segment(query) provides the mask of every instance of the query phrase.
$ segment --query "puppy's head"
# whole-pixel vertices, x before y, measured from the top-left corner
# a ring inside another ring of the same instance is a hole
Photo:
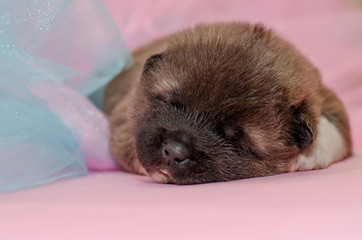
[[[299,154],[308,150],[316,137],[316,120],[320,114],[320,101],[317,94],[320,82],[318,71],[291,45],[260,25],[234,23],[230,24],[200,25],[171,36],[166,50],[149,58],[145,64],[142,76],[137,87],[134,101],[129,113],[130,126],[134,137],[137,157],[150,176],[159,181],[180,184],[189,184],[232,180],[260,176],[272,175],[286,171],[289,165]]]

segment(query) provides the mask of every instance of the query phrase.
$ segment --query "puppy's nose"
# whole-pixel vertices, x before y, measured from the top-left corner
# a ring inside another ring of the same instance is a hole
[[[176,141],[175,141],[168,140],[163,143],[162,150],[163,157],[167,164],[178,164],[183,163],[187,161],[189,156],[189,152],[188,148],[184,145]]]

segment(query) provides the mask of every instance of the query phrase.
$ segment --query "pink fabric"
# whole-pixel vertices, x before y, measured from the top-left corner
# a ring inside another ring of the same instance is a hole
[[[358,9],[351,1],[335,0],[276,1],[262,0],[222,0],[178,1],[174,0],[146,1],[137,0],[127,1],[105,0],[106,4],[123,32],[132,49],[153,39],[201,21],[207,22],[221,20],[241,20],[260,21],[275,28],[283,36],[291,41],[321,69],[325,83],[337,92],[344,102],[351,117],[355,156],[323,170],[292,173],[269,177],[228,182],[189,186],[182,186],[155,184],[149,178],[121,172],[92,173],[84,178],[64,180],[37,188],[0,195],[0,238],[5,239],[174,239],[355,239],[362,239],[362,96],[362,8]]]
[[[270,177],[241,180],[232,182],[185,186],[164,185],[151,182],[149,178],[131,174],[115,172],[95,173],[83,178],[66,180],[49,185],[0,196],[0,218],[2,239],[46,239],[59,240],[70,239],[74,240],[125,239],[170,239],[174,240],[197,239],[226,240],[237,239],[290,239],[297,240],[318,239],[339,240],[343,239],[360,240],[362,236],[361,230],[362,210],[362,192],[361,188],[362,164],[361,157],[355,157],[324,170],[286,174]]]

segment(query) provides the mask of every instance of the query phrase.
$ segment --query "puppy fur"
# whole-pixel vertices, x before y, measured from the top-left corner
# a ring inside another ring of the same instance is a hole
[[[134,64],[114,79],[108,86],[105,93],[104,106],[105,113],[109,116],[111,133],[110,152],[124,170],[141,174],[148,174],[157,181],[165,183],[190,184],[232,180],[278,174],[283,172],[324,168],[351,155],[351,139],[348,118],[341,102],[334,93],[323,85],[318,70],[292,45],[279,37],[271,30],[259,24],[237,23],[220,23],[207,25],[202,24],[156,41],[134,53]],[[165,143],[170,140],[182,143],[188,155],[187,161],[172,163],[166,161],[162,151]]]

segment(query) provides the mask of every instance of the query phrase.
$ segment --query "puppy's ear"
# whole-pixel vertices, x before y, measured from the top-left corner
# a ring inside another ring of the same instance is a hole
[[[312,113],[308,108],[305,102],[303,102],[298,106],[293,106],[291,107],[292,115],[292,132],[294,140],[296,144],[300,150],[304,150],[306,149],[312,145],[315,139],[316,133],[316,122],[315,118]]]
[[[162,54],[156,54],[154,55],[153,55],[147,59],[144,65],[143,72],[143,73],[147,73],[152,69],[154,68],[158,61],[159,63],[160,59],[161,61],[163,56]]]

